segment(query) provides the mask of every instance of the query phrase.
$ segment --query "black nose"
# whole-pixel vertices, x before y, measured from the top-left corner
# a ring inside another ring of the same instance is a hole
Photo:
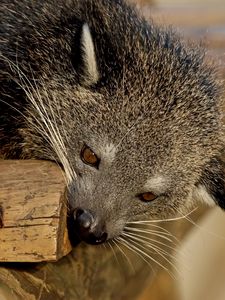
[[[89,211],[80,209],[81,208],[77,208],[74,212],[74,218],[79,228],[83,230],[88,230],[94,222],[94,220],[93,216]]]
[[[79,237],[79,238],[87,243],[92,244],[99,244],[105,242],[107,238],[107,234],[104,229],[104,227],[93,214],[89,210],[85,210],[80,208],[76,208],[74,211],[73,215],[75,223],[75,232]]]

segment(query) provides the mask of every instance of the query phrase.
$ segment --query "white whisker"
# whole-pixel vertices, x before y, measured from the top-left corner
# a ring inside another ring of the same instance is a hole
[[[122,244],[130,250],[136,254],[149,265],[154,274],[155,274],[155,271],[149,261],[144,257],[148,256],[147,257],[149,256],[141,250],[136,247],[133,245],[128,241],[124,239],[121,236],[117,238],[121,243]]]
[[[111,246],[110,240],[108,240],[107,245],[109,245],[110,249],[111,249],[117,263],[120,268],[121,266],[115,252],[112,245]]]
[[[127,224],[141,224],[150,223],[165,222],[177,221],[178,220],[184,219],[198,209],[196,208],[198,207],[195,208],[191,211],[185,215],[181,215],[183,216],[173,218],[161,219],[146,220],[140,221],[132,221]]]
[[[139,247],[140,252],[141,251],[153,261],[161,267],[166,271],[167,271],[170,276],[174,279],[176,279],[176,278],[170,271],[170,270],[158,261],[148,254],[140,249],[141,248],[144,250],[149,250],[149,248],[153,250],[169,263],[169,264],[173,266],[175,270],[179,273],[178,269],[175,266],[161,251],[154,246],[149,244],[147,246],[140,243],[139,243],[141,240],[137,238],[129,236],[126,236],[132,243]],[[134,246],[133,244],[132,246]]]
[[[24,92],[27,97],[30,101],[30,103],[39,117],[35,116],[33,112],[30,112],[28,107],[29,114],[29,118],[24,116],[26,121],[32,125],[32,128],[36,130],[48,144],[55,153],[58,159],[63,166],[66,176],[66,182],[68,187],[70,182],[76,178],[76,173],[72,170],[69,162],[67,158],[68,156],[66,151],[65,144],[63,143],[59,129],[57,125],[56,118],[57,117],[53,111],[51,103],[46,89],[43,89],[45,93],[45,97],[48,101],[48,105],[49,111],[47,109],[43,101],[35,80],[33,76],[33,85],[29,79],[17,65],[1,55],[8,63],[11,69],[15,70],[18,74],[20,82],[16,82]],[[50,121],[50,116],[52,117],[54,124]],[[36,124],[33,123],[31,116],[35,120]],[[36,96],[36,99],[33,97]],[[31,72],[32,75],[32,69]],[[49,114],[50,110],[50,115]]]
[[[125,253],[123,250],[118,244],[120,241],[115,238],[115,239],[112,240],[112,241],[122,254],[126,259],[128,263],[131,268],[132,271],[135,275],[135,270],[133,264],[132,264],[130,259],[129,258]]]
[[[131,231],[145,233],[152,233],[152,231],[150,230],[136,229],[138,228],[128,227],[126,225],[125,229]],[[169,237],[162,235],[164,234],[154,233],[154,235],[162,238],[163,239],[168,241],[172,243],[175,242],[170,238]]]
[[[132,247],[134,247],[138,251],[143,254],[144,256],[148,257],[148,258],[164,269],[170,274],[171,274],[168,268],[163,265],[151,256],[139,248],[138,247],[141,247],[144,248],[146,250],[146,248],[139,243],[135,242],[132,238],[129,237],[125,237],[128,238],[129,241],[131,242],[132,241],[133,244],[130,243],[130,245],[132,245]],[[127,242],[127,239],[125,240],[124,238],[123,241]],[[122,239],[121,237],[117,239]],[[136,246],[133,245],[134,243]],[[138,246],[137,248],[136,246]]]
[[[174,247],[167,245],[167,244],[155,239],[149,237],[145,235],[138,234],[128,231],[123,233],[123,234],[127,234],[127,233],[132,236],[139,237],[145,241],[147,241],[156,242],[156,243],[166,247],[166,248],[170,249],[174,251],[176,251],[176,247]]]
[[[155,248],[154,250],[158,253],[160,252],[161,253],[167,257],[169,257],[173,260],[179,261],[179,259],[174,255],[168,252],[158,246],[159,245],[154,244],[158,242],[158,241],[153,239],[149,239],[149,243],[146,239],[145,241],[142,236],[139,236],[135,235],[135,236],[131,234],[127,234],[125,235],[135,239],[136,240],[140,242],[144,245],[151,248],[153,247]],[[174,264],[168,260],[164,257],[164,259],[168,261],[177,271],[178,273],[178,271]],[[170,247],[170,249],[174,252],[175,252],[175,248]],[[167,245],[163,243],[159,243],[163,245],[163,246],[167,246]],[[158,251],[155,250],[156,248]]]

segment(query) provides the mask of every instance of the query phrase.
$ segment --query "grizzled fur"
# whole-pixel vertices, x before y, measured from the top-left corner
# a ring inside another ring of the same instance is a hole
[[[109,238],[119,235],[127,222],[141,219],[164,218],[179,212],[185,213],[198,197],[211,203],[215,202],[224,208],[224,168],[220,158],[224,147],[221,120],[221,97],[213,70],[205,64],[201,49],[187,45],[172,31],[147,22],[132,8],[121,0],[2,0],[0,10],[0,49],[1,53],[0,60],[0,93],[1,97],[0,136],[1,145],[0,152],[3,158],[34,158],[55,160],[64,168],[70,193],[69,203],[72,208],[79,206],[92,211],[105,224]],[[83,163],[79,155],[84,144],[88,145],[100,159],[100,164],[98,169]],[[141,202],[137,195],[150,191],[158,196],[152,203]]]

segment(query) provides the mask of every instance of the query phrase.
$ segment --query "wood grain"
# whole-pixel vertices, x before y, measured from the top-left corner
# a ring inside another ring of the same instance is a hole
[[[66,223],[66,217],[67,213],[66,200],[64,196],[65,190],[65,184],[60,170],[52,163],[44,161],[24,160],[25,161],[1,160],[0,165],[0,204],[2,208],[2,228],[0,228],[0,261],[28,262],[49,261],[53,261],[57,260],[68,253],[71,249],[67,234]]]

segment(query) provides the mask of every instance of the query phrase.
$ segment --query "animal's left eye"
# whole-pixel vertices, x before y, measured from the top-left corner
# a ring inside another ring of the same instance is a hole
[[[100,161],[100,160],[97,156],[93,151],[93,150],[86,145],[84,145],[81,151],[81,154],[80,155],[83,162],[90,165],[95,167],[98,168]]]
[[[147,192],[145,193],[139,194],[138,196],[141,201],[146,202],[150,202],[156,199],[157,197],[157,195],[156,195],[151,192]]]

